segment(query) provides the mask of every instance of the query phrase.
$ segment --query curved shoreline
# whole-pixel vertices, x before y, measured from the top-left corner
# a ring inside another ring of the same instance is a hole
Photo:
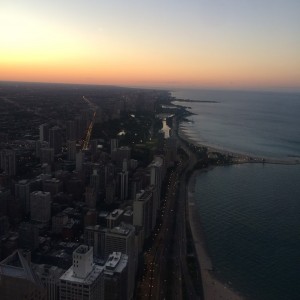
[[[210,257],[208,253],[204,229],[199,214],[195,208],[195,196],[194,198],[196,179],[198,175],[211,169],[203,169],[201,170],[195,170],[192,174],[190,178],[188,183],[187,208],[187,215],[196,254],[197,259],[200,267],[204,297],[205,300],[223,299],[224,300],[244,300],[245,298],[235,291],[229,286],[220,281],[213,272],[214,268]]]
[[[246,295],[242,295],[234,289],[230,282],[227,283],[222,280],[218,279],[218,275],[214,271],[213,263],[209,254],[209,250],[207,247],[205,233],[199,212],[196,208],[195,191],[197,177],[202,173],[210,170],[217,166],[223,166],[227,165],[251,163],[261,164],[296,165],[300,165],[300,157],[291,157],[284,159],[280,158],[257,156],[247,153],[240,153],[220,148],[205,144],[193,139],[181,124],[185,120],[179,117],[176,130],[178,136],[181,140],[200,148],[206,148],[207,150],[208,158],[220,155],[230,158],[226,163],[213,165],[205,169],[195,169],[190,176],[187,184],[186,207],[187,226],[189,226],[195,251],[196,258],[200,267],[204,298],[206,300],[216,299],[237,300],[244,300],[250,297]]]
[[[195,208],[195,191],[196,179],[199,174],[212,170],[214,166],[203,169],[197,169],[193,171],[188,181],[186,205],[187,223],[188,221],[197,260],[200,267],[204,299],[205,300],[215,300],[219,299],[228,300],[244,300],[246,299],[231,287],[219,280],[213,272],[214,268],[209,253],[206,242],[205,234],[198,211]],[[206,146],[198,144],[178,129],[178,136],[187,142],[192,143],[196,146],[202,147],[206,147]]]
[[[217,153],[229,156],[233,158],[233,164],[252,163],[260,163],[269,164],[292,165],[298,165],[300,164],[300,160],[298,159],[283,159],[268,157],[255,156],[250,154],[245,154],[231,151],[217,148],[213,147],[209,145],[201,144],[202,143],[196,141],[191,137],[181,128],[180,123],[179,121],[178,136],[187,142],[197,147],[207,148],[208,153],[212,153],[210,154]]]

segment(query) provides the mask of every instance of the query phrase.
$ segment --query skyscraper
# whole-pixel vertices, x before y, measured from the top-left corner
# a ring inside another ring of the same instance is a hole
[[[126,300],[130,299],[130,295],[128,293],[128,276],[127,278],[128,270],[128,256],[119,252],[114,252],[109,255],[108,259],[104,267],[103,276],[103,291],[104,299],[111,300],[109,299],[120,300]]]
[[[68,160],[73,161],[77,160],[76,159],[76,141],[74,140],[68,140],[67,143],[67,152]]]
[[[52,148],[54,149],[54,153],[57,154],[61,152],[62,144],[62,133],[61,129],[57,126],[53,126],[49,131],[49,140],[50,148]]]
[[[42,143],[44,141],[48,142],[49,140],[49,124],[45,123],[39,126],[39,139]]]
[[[14,150],[10,150],[6,149],[1,151],[0,152],[0,167],[7,175],[11,176],[15,176],[16,174],[16,157],[15,152]]]
[[[31,220],[43,223],[47,223],[50,221],[51,215],[51,196],[50,192],[35,191],[30,194],[30,208]]]
[[[110,254],[116,251],[123,253],[128,255],[128,292],[130,299],[133,295],[135,278],[135,273],[137,261],[137,249],[135,249],[135,227],[129,224],[122,223],[121,225],[108,230],[107,231],[105,237],[105,254],[107,258]]]
[[[123,171],[118,173],[117,182],[117,194],[119,198],[120,201],[124,201],[127,200],[128,196],[128,171]]]

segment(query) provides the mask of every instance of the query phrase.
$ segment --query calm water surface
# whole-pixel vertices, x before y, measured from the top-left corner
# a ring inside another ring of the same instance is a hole
[[[223,281],[231,283],[235,289],[252,299],[300,299],[300,166],[250,164],[216,168],[209,172],[201,174],[196,181],[195,198],[206,235],[209,249],[217,275]],[[195,115],[189,117],[190,121],[181,125],[188,135],[196,141],[223,149],[260,156],[297,160],[300,156],[300,94],[216,91],[190,91],[176,91],[172,95],[181,98],[216,102],[212,103],[185,103]]]

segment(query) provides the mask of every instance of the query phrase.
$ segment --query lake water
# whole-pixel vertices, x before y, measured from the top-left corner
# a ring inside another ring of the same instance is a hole
[[[230,282],[234,288],[251,299],[299,299],[300,289],[300,165],[287,165],[247,164],[224,167],[218,167],[209,172],[200,174],[196,181],[195,194],[196,206],[203,224],[207,239],[208,248],[218,277],[225,282]],[[214,102],[180,103],[191,107],[190,111],[196,115],[189,117],[189,122],[182,123],[181,128],[195,141],[222,149],[259,156],[291,160],[297,160],[300,156],[300,94],[229,91],[216,91],[183,90],[173,92],[173,97]]]

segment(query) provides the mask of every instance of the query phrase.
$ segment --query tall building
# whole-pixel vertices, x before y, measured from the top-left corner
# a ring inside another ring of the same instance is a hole
[[[15,199],[21,204],[22,208],[25,213],[29,213],[30,209],[30,198],[31,186],[31,182],[28,180],[20,180],[19,182],[15,184]]]
[[[123,171],[118,173],[117,182],[117,195],[120,201],[122,201],[122,202],[128,199],[128,171]]]
[[[78,151],[80,152],[76,153],[76,171],[82,171],[83,166],[83,162],[84,156],[83,158],[83,153],[82,151]]]
[[[55,154],[61,153],[62,145],[62,130],[57,126],[53,126],[49,131],[49,140],[50,148],[53,148]]]
[[[128,276],[127,278],[128,270],[128,256],[119,252],[114,252],[109,255],[108,259],[104,267],[103,276],[103,292],[104,298],[102,299],[109,300],[129,300],[130,296],[128,293]]]
[[[11,194],[9,189],[5,190],[0,189],[0,216],[7,215],[8,209],[8,205],[10,201],[11,197]]]
[[[41,149],[43,148],[47,148],[49,147],[49,143],[45,141],[41,141],[39,140],[35,142],[35,154],[37,158],[41,158]]]
[[[46,192],[50,192],[51,196],[53,196],[63,191],[63,182],[60,180],[56,178],[51,178],[53,179],[48,179],[44,181],[43,182],[43,191]]]
[[[133,296],[135,280],[135,273],[137,261],[137,250],[135,247],[135,227],[129,224],[121,223],[120,226],[115,227],[107,230],[105,237],[105,256],[108,257],[112,253],[116,251],[128,255],[128,293],[130,298],[134,297]]]
[[[95,300],[103,299],[102,294],[101,281],[102,277],[103,267],[96,265],[93,261],[93,248],[85,245],[80,245],[73,253],[73,263],[71,267],[60,277],[60,300],[78,299]]]
[[[44,141],[48,142],[49,140],[49,124],[45,123],[39,126],[39,139],[42,143]]]
[[[115,180],[113,180],[106,184],[105,193],[105,200],[104,200],[106,204],[112,204],[115,200],[116,184]]]
[[[51,196],[50,192],[35,191],[30,194],[30,210],[31,220],[43,223],[47,223],[50,221],[51,215]]]
[[[143,227],[144,231],[144,235],[145,239],[149,237],[151,233],[152,227],[152,210],[153,202],[152,204],[153,196],[151,191],[142,191],[136,195],[136,199],[133,203],[133,225],[135,225]]]
[[[47,163],[45,164],[51,165],[54,161],[54,149],[52,148],[48,148],[48,147],[46,148],[41,148],[40,151],[40,160],[42,164],[43,164]]]
[[[95,209],[96,207],[96,203],[97,197],[96,192],[94,188],[90,186],[88,186],[86,187],[85,198],[85,202],[90,209]]]
[[[169,165],[176,161],[177,159],[177,139],[171,136],[169,139],[166,139],[166,149],[165,147],[166,158],[168,162]]]
[[[67,154],[68,160],[73,161],[77,160],[76,159],[76,141],[74,140],[68,140],[67,143]]]
[[[118,140],[116,139],[111,139],[110,143],[111,147],[111,155],[112,153],[112,152],[116,150],[118,147]]]
[[[106,224],[107,228],[111,229],[119,225],[123,220],[123,216],[124,210],[120,209],[116,209],[111,212],[111,213],[106,216]]]
[[[37,226],[28,222],[22,222],[19,227],[18,234],[19,232],[19,247],[24,249],[35,250],[39,247],[39,230]]]
[[[77,140],[77,129],[76,122],[73,120],[69,120],[68,122],[67,120],[66,127],[66,138],[67,140],[71,140],[73,141]]]
[[[7,216],[0,216],[0,237],[7,235],[9,230],[9,221]]]
[[[52,232],[56,234],[61,234],[63,229],[65,225],[67,225],[69,219],[67,214],[63,213],[64,212],[59,212],[59,213],[52,217]]]
[[[0,263],[0,294],[1,300],[25,299],[36,300],[46,300],[46,292],[41,282],[38,277],[29,265],[27,261],[24,257],[20,251],[15,251],[14,253],[2,261]]]
[[[90,185],[95,191],[97,195],[98,195],[100,188],[100,177],[97,170],[95,170],[94,168],[93,173],[90,177]]]
[[[62,269],[57,267],[58,266],[53,266],[45,264],[31,264],[32,269],[33,269],[41,281],[46,291],[46,294],[47,300],[59,300],[59,285],[60,281],[59,280],[65,271],[65,270]]]
[[[94,255],[96,258],[104,259],[105,255],[105,237],[106,229],[102,227],[101,228],[99,224],[95,226],[89,226],[85,227],[84,232],[84,243],[89,246],[94,248],[93,249]]]
[[[16,155],[14,150],[11,150],[5,149],[0,151],[0,167],[7,175],[11,176],[15,176],[16,174]]]
[[[131,156],[131,150],[129,147],[125,146],[113,150],[111,154],[111,157],[114,162],[116,162],[117,166],[120,168],[122,168],[122,164],[124,159],[129,160],[130,160]]]
[[[163,159],[159,156],[155,156],[154,160],[153,160],[149,166],[150,172],[150,184],[156,187],[156,193],[155,199],[157,199],[157,203],[154,203],[154,208],[155,206],[157,210],[160,207],[161,189],[162,182],[165,176],[164,163]]]

